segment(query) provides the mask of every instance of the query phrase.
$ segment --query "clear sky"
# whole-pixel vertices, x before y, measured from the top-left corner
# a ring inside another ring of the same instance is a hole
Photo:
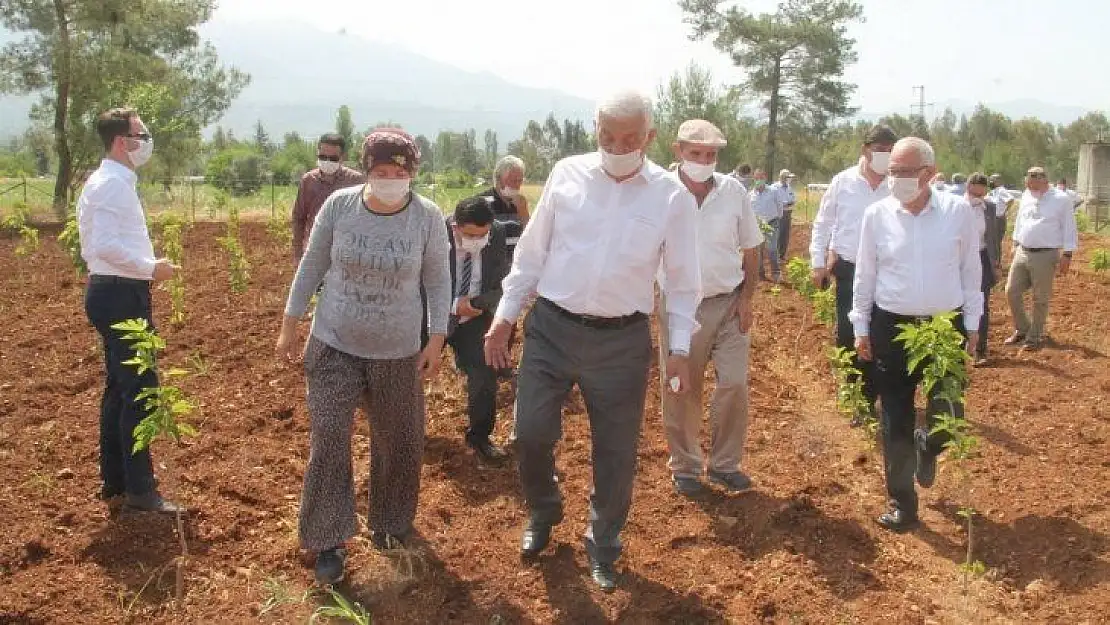
[[[653,92],[659,83],[693,60],[710,68],[719,82],[738,83],[740,76],[725,57],[705,42],[691,42],[676,0],[321,0],[221,0],[215,19],[224,22],[269,19],[301,19],[329,32],[344,29],[372,40],[389,42],[468,70],[491,72],[517,84],[555,89],[592,99],[623,86]],[[866,22],[852,27],[860,59],[847,76],[859,86],[854,103],[865,111],[908,110],[914,85],[925,84],[927,101],[962,100],[987,103],[1026,99],[1093,109],[1110,109],[1110,85],[1105,68],[1110,51],[1110,0],[862,0]],[[748,0],[742,3],[755,13],[775,9],[777,0]]]

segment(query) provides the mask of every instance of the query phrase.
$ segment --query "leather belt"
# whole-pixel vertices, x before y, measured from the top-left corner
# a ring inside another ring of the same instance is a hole
[[[541,297],[537,299],[551,308],[562,316],[583,326],[595,329],[620,329],[645,320],[648,316],[638,311],[629,315],[614,317],[606,317],[574,313],[559,306],[546,298]]]

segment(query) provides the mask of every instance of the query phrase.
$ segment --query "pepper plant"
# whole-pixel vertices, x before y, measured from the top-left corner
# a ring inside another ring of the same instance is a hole
[[[184,324],[186,318],[184,277],[181,271],[176,271],[173,276],[166,284],[166,288],[170,296],[171,308],[170,323],[176,326]],[[182,227],[180,223],[172,222],[164,225],[162,231],[162,243],[163,251],[168,259],[175,265],[182,266],[184,254],[182,240]]]
[[[266,229],[268,234],[278,241],[283,246],[288,247],[292,242],[292,232],[289,218],[283,214],[275,213],[268,219]]]
[[[77,275],[79,277],[87,273],[87,266],[81,253],[81,248],[78,221],[75,214],[71,214],[68,218],[63,229],[57,238],[60,245],[66,253],[74,267]]]
[[[157,439],[168,439],[180,444],[183,437],[196,436],[197,430],[182,419],[195,409],[182,390],[174,386],[158,385],[144,388],[135,400],[141,402],[147,415],[133,430],[133,454],[146,449]],[[123,333],[123,340],[131,343],[135,355],[124,364],[135,368],[139,376],[154,369],[158,353],[165,349],[165,341],[155,333],[144,318],[126,320],[113,325],[113,329]],[[178,605],[182,602],[184,594],[184,568],[188,553],[182,513],[179,509],[176,514],[176,524],[181,552],[176,564],[175,588]],[[188,374],[184,369],[169,369],[162,374],[170,378]],[[173,470],[167,465],[167,472],[173,475]]]
[[[865,432],[868,449],[873,449],[879,424],[872,411],[871,403],[867,399],[864,393],[864,382],[862,373],[856,366],[856,351],[837,346],[829,348],[828,354],[837,382],[837,405],[839,412],[851,420],[862,424],[861,428]]]
[[[811,278],[811,272],[809,263],[800,257],[794,257],[786,264],[786,278],[794,290],[810,301],[814,309],[815,318],[820,322],[830,327],[836,323],[836,308],[835,293],[832,287],[821,289],[816,288]]]
[[[944,447],[955,469],[960,499],[958,515],[966,520],[967,542],[965,561],[961,566],[966,592],[969,576],[980,574],[986,569],[981,561],[974,560],[973,521],[976,512],[971,503],[971,475],[967,465],[969,460],[975,457],[979,443],[964,415],[966,400],[965,392],[969,382],[968,364],[970,357],[965,347],[965,337],[958,331],[953,322],[957,313],[934,315],[930,320],[911,324],[899,324],[900,334],[894,339],[904,344],[907,355],[907,371],[921,373],[923,391],[927,397],[934,397],[947,409],[939,414],[932,415],[934,421],[929,435],[944,435],[946,439]]]
[[[229,255],[229,267],[230,287],[232,292],[237,294],[245,292],[248,288],[249,280],[250,265],[240,241],[240,225],[238,208],[229,204],[228,209],[227,227],[226,236],[218,238],[218,242]]]
[[[15,254],[22,258],[28,256],[37,251],[40,245],[39,231],[30,224],[30,210],[20,201],[14,206],[13,211],[2,223],[3,227],[19,235],[21,241],[14,250]]]
[[[1090,268],[1097,274],[1104,274],[1110,267],[1110,251],[1104,248],[1101,248],[1094,251],[1090,260],[1089,263]]]

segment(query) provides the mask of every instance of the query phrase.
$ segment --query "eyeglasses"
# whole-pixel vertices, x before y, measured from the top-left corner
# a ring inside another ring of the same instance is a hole
[[[1027,177],[1034,179],[1042,179],[1047,177],[1045,173],[1035,172],[1027,172]]]
[[[340,156],[327,155],[323,154],[318,154],[318,160],[336,162],[340,162]]]
[[[124,136],[142,141],[148,141],[152,139],[152,135],[146,132],[139,133],[129,133]]]
[[[892,177],[898,178],[901,177],[911,177],[926,168],[928,166],[921,166],[916,168],[902,169],[888,169],[888,174]]]

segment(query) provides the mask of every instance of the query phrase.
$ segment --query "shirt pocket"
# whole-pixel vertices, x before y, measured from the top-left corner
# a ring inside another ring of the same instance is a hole
[[[651,263],[658,260],[662,242],[662,226],[652,222],[643,217],[634,216],[625,225],[620,239],[618,252],[621,257],[639,263]]]

